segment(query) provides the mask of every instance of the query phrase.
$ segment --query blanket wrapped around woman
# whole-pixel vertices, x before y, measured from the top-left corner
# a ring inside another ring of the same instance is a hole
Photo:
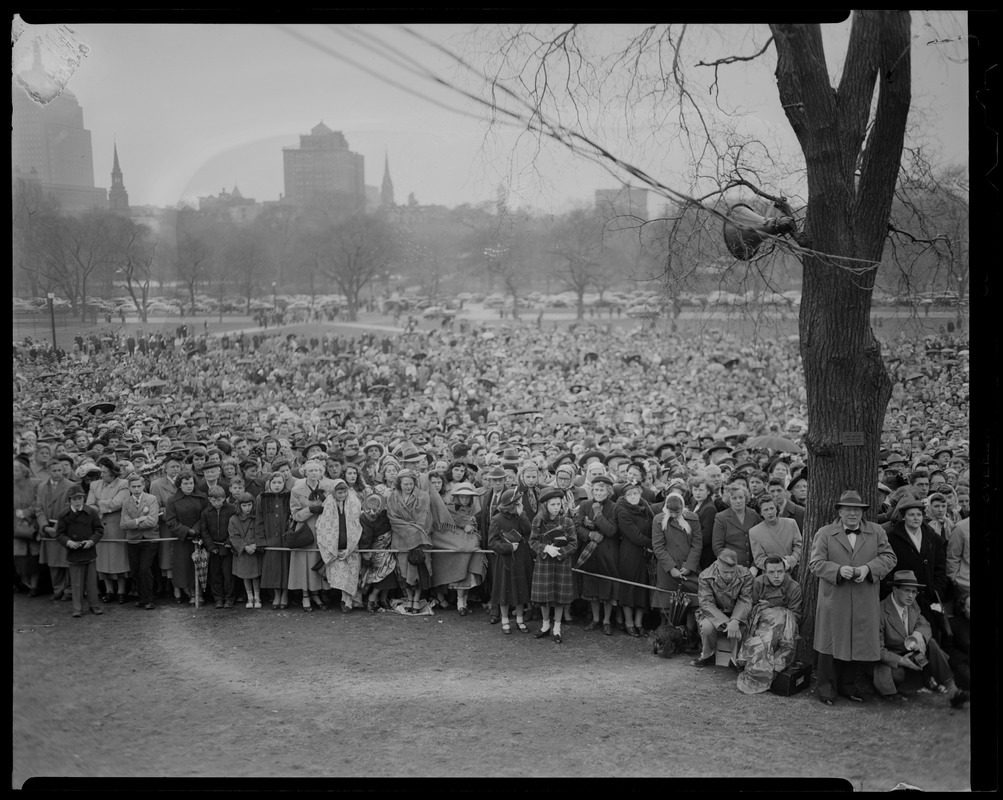
[[[317,546],[324,564],[325,576],[331,587],[342,591],[342,602],[347,606],[361,605],[361,594],[359,590],[359,576],[361,565],[361,556],[358,551],[362,530],[360,519],[361,502],[355,492],[348,491],[343,504],[339,504],[335,496],[336,490],[341,487],[348,488],[347,483],[338,478],[323,503],[324,510],[317,520],[315,530]]]

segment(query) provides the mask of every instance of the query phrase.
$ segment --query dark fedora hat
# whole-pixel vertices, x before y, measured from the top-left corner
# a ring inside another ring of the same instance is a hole
[[[842,493],[836,504],[836,508],[843,507],[855,507],[864,509],[869,508],[869,504],[865,503],[858,492],[854,490],[847,490]]]
[[[905,502],[900,502],[895,508],[896,513],[900,514],[904,514],[907,510],[918,509],[925,513],[926,509],[925,503],[920,500],[912,499]]]
[[[891,581],[891,585],[897,587],[902,587],[925,588],[925,584],[919,583],[913,570],[902,570],[894,573]]]

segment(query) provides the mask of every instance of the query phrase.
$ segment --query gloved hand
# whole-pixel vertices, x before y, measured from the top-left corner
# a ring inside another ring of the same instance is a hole
[[[309,511],[314,515],[319,515],[323,513],[324,508],[322,504],[315,504],[309,506]]]
[[[408,553],[407,559],[410,564],[415,566],[424,563],[424,552],[420,547],[416,547],[411,550]]]

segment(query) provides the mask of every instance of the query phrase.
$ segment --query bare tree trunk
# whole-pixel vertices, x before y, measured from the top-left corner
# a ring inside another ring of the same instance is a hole
[[[876,511],[879,440],[892,386],[870,325],[871,292],[884,244],[900,162],[910,98],[910,19],[907,12],[856,11],[840,85],[835,91],[828,78],[818,25],[773,25],[778,57],[776,75],[781,102],[805,155],[809,192],[805,229],[800,241],[813,251],[803,256],[803,288],[799,322],[800,346],[806,385],[809,428],[807,438],[809,490],[805,529],[808,562],[815,531],[835,518],[835,503],[842,492],[854,488]],[[798,657],[808,661],[812,651],[818,581],[806,567],[800,575],[805,597]],[[867,128],[875,84],[879,92],[872,126]]]

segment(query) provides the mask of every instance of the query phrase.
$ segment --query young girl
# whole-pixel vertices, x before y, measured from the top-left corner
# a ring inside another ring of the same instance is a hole
[[[491,605],[500,608],[502,632],[507,635],[512,633],[509,615],[511,606],[515,607],[517,628],[525,634],[530,630],[524,620],[524,606],[530,602],[533,579],[533,560],[528,541],[531,533],[531,526],[526,516],[522,511],[521,500],[516,490],[505,490],[499,498],[498,511],[490,521],[487,547],[499,555],[494,561],[491,597]]]
[[[567,608],[574,599],[573,564],[572,557],[578,548],[573,521],[561,512],[566,493],[559,488],[550,488],[540,495],[540,510],[533,521],[529,545],[537,557],[533,575],[531,597],[533,603],[542,606],[543,621],[541,630],[535,634],[535,638],[543,638],[551,630],[550,609],[554,607],[553,640],[558,644],[562,643],[561,622]]]
[[[259,546],[264,547],[264,536],[259,537],[252,512],[254,508],[254,497],[248,493],[242,493],[235,498],[237,513],[230,518],[228,529],[229,539],[234,551],[232,570],[234,578],[243,578],[247,599],[246,608],[260,609],[262,606],[260,598],[261,555],[258,551]]]

